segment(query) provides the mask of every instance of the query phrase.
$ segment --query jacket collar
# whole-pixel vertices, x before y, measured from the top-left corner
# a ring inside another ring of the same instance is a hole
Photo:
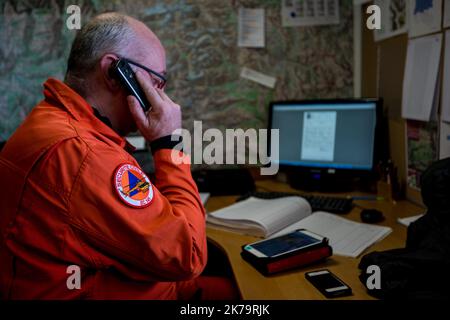
[[[136,150],[126,139],[118,134],[111,128],[99,119],[94,113],[93,107],[89,105],[87,101],[65,83],[53,78],[49,78],[44,84],[44,92],[45,100],[55,102],[63,109],[69,113],[76,121],[81,122],[95,130],[110,139],[129,152]]]

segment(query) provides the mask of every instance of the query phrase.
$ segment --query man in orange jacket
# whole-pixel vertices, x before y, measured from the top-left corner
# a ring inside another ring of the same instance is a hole
[[[215,288],[209,298],[232,298],[236,295],[231,285],[225,280],[199,277],[207,261],[205,226],[205,214],[196,186],[191,177],[189,164],[175,164],[172,160],[172,152],[179,152],[182,157],[187,155],[172,149],[178,142],[171,139],[172,132],[181,126],[181,109],[164,93],[165,52],[158,38],[142,23],[132,18],[115,13],[99,15],[81,29],[74,41],[69,59],[65,83],[50,78],[44,85],[44,100],[38,104],[9,140],[0,155],[0,174],[6,184],[0,195],[0,297],[4,299],[190,299],[196,297],[206,298],[212,283]],[[135,66],[136,76],[153,108],[146,115],[136,99],[128,94],[111,71],[111,67],[120,57],[125,57],[151,69],[155,74]],[[136,126],[150,144],[155,164],[155,177],[152,182],[129,153],[133,149],[122,136],[136,130]]]

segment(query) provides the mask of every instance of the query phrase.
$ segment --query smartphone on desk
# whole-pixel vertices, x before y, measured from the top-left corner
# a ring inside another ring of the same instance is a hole
[[[351,288],[347,285],[340,279],[328,270],[324,269],[325,270],[320,270],[306,273],[305,278],[322,293],[325,297],[330,298],[348,296],[352,294]]]
[[[288,234],[277,237],[256,242],[245,246],[243,249],[257,257],[263,258],[267,257],[270,258],[275,258],[295,251],[312,247],[319,245],[324,241],[324,237],[323,237],[303,229]]]
[[[129,94],[134,96],[138,101],[141,106],[145,112],[149,111],[152,107],[146,98],[145,94],[139,84],[134,72],[133,71],[126,59],[118,59],[113,65],[111,70],[113,74],[118,78],[120,82],[125,88]]]

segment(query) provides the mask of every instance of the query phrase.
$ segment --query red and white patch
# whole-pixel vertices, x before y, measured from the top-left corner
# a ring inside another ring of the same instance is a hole
[[[137,167],[131,164],[121,164],[116,170],[113,178],[114,186],[121,200],[126,203],[126,204],[136,208],[142,208],[148,206],[151,202],[154,196],[153,187],[149,179],[143,171]]]

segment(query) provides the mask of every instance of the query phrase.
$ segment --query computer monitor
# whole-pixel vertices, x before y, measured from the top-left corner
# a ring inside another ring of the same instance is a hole
[[[358,173],[372,172],[376,163],[376,132],[380,109],[380,101],[375,99],[354,99],[350,100],[315,100],[272,102],[270,106],[269,129],[279,129],[279,165],[284,166],[297,167],[311,173],[311,179],[319,180],[327,175],[345,172],[347,176]]]

